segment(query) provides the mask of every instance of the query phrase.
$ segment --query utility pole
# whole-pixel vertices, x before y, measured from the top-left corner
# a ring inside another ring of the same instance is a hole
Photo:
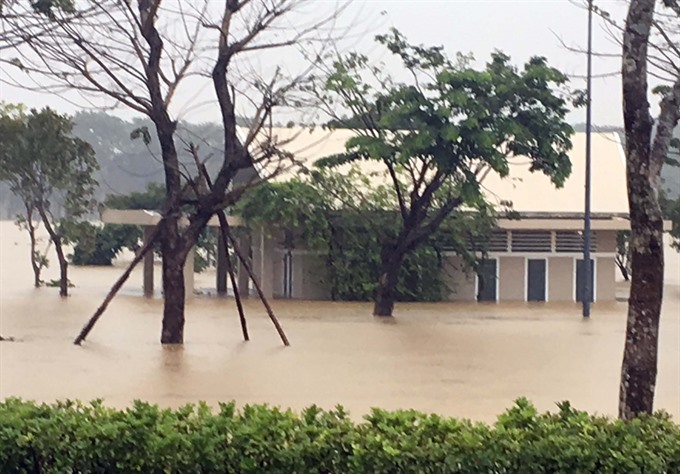
[[[592,274],[590,248],[591,246],[591,131],[592,67],[592,24],[593,0],[588,0],[587,64],[586,81],[587,79],[586,94],[586,149],[585,192],[584,227],[583,244],[583,276],[582,313],[584,318],[590,318],[590,308],[592,289]]]

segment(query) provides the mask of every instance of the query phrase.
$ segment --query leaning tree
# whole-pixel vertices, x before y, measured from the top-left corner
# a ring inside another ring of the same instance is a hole
[[[249,186],[276,173],[291,156],[281,151],[281,144],[271,131],[273,109],[291,107],[290,95],[309,70],[304,65],[299,73],[288,73],[278,66],[264,69],[253,66],[258,59],[279,65],[281,48],[296,51],[305,47],[305,57],[316,57],[315,47],[322,48],[334,34],[327,22],[336,17],[339,9],[325,4],[322,8],[307,0],[238,0],[185,2],[181,0],[92,0],[76,3],[74,9],[53,9],[47,14],[36,12],[25,2],[12,2],[6,5],[1,19],[4,29],[19,32],[24,40],[3,53],[2,61],[15,69],[3,79],[17,85],[42,91],[75,91],[98,106],[118,106],[148,117],[153,124],[153,130],[137,130],[135,135],[147,141],[158,140],[165,181],[166,199],[161,222],[154,237],[160,239],[164,303],[161,343],[183,343],[185,291],[182,271],[186,257],[211,217],[232,205]],[[222,148],[201,154],[199,137],[192,143],[182,143],[177,137],[178,117],[186,107],[196,107],[196,94],[207,87],[213,90],[209,103],[216,105],[223,131]],[[249,127],[240,130],[237,125],[237,102],[251,119]],[[209,176],[203,162],[209,158],[218,160],[217,171]],[[182,109],[176,98],[182,93],[193,98]],[[182,226],[182,208],[187,213],[188,225]],[[180,158],[183,154],[190,158],[189,164]],[[253,170],[267,170],[262,177]]]

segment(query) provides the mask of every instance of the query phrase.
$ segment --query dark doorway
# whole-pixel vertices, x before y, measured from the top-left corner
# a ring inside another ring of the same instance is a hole
[[[576,279],[576,301],[581,303],[584,299],[585,291],[584,285],[585,281],[584,274],[584,259],[579,259],[581,260],[577,260]],[[594,302],[594,277],[595,267],[594,260],[590,259],[590,283],[589,302]]]
[[[477,301],[497,301],[497,260],[493,259],[489,260],[484,260],[479,263],[478,270],[478,286]]]
[[[546,259],[529,259],[527,263],[527,301],[546,301]]]

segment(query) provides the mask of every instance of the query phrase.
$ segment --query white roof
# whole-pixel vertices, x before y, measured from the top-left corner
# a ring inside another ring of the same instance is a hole
[[[520,157],[512,159],[509,176],[502,178],[492,172],[487,175],[482,183],[486,195],[491,202],[512,201],[514,210],[523,213],[572,214],[583,213],[585,197],[585,133],[577,133],[572,137],[573,147],[570,153],[573,171],[562,188],[557,189],[542,172],[529,172],[529,159]],[[592,174],[591,211],[596,214],[617,215],[628,214],[624,152],[617,133],[592,133]],[[297,163],[278,173],[275,181],[285,181],[296,175],[304,167],[311,168],[317,159],[345,151],[345,142],[356,133],[350,130],[325,130],[321,128],[309,129],[295,127],[274,129],[274,135],[285,144],[281,147],[291,153]],[[367,174],[384,173],[386,169],[381,162],[361,160],[357,164],[362,172]]]

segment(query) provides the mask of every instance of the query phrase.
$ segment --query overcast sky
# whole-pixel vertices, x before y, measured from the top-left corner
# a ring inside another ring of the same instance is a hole
[[[355,0],[344,13],[346,22],[356,23],[355,34],[351,41],[354,48],[377,55],[372,36],[394,26],[402,31],[411,42],[429,45],[443,45],[452,56],[457,51],[472,52],[480,63],[486,61],[493,50],[499,49],[510,55],[514,63],[521,64],[533,55],[545,56],[553,66],[569,74],[582,76],[585,72],[586,56],[568,51],[557,38],[574,47],[584,47],[586,43],[587,12],[569,0]],[[621,108],[620,76],[595,79],[593,93],[593,121],[599,125],[622,125]],[[3,85],[1,93],[3,101],[22,102],[33,107],[49,105],[62,111],[72,113],[76,111],[75,107],[54,96],[29,92]],[[619,48],[604,29],[601,21],[596,18],[594,30],[594,48],[600,51],[617,52]],[[620,67],[618,59],[594,58],[594,74],[616,73]],[[214,109],[199,107],[181,118],[193,121],[210,121],[218,119]],[[595,2],[621,19],[625,13],[625,6],[621,0],[599,0]],[[573,111],[569,118],[572,123],[585,121],[585,110]],[[196,100],[210,100],[211,88],[206,88],[204,97],[196,99],[185,96],[185,102]],[[574,77],[573,86],[584,87],[585,81]],[[320,6],[331,0],[316,0]]]

